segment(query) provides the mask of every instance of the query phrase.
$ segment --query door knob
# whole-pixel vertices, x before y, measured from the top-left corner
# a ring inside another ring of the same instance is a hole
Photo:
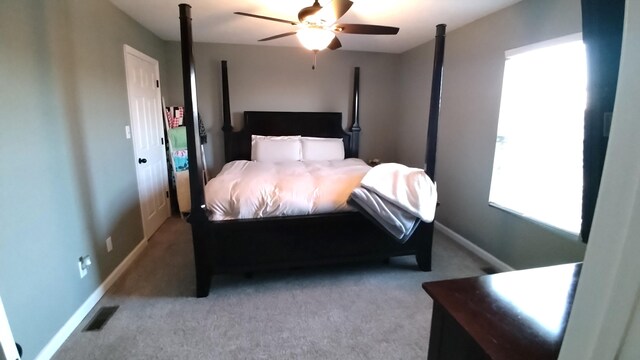
[[[146,163],[147,161],[147,159],[143,158],[138,158],[138,163],[141,164]]]

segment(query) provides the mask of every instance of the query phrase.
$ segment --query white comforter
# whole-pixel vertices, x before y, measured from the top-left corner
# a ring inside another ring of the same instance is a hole
[[[427,222],[433,222],[437,203],[437,190],[435,185],[422,169],[408,167],[402,164],[388,163],[377,166],[370,170],[363,178],[360,186],[355,188],[350,198],[352,204],[376,222],[403,244],[412,234],[421,220]]]
[[[346,159],[337,161],[302,161],[273,163],[249,161],[236,161],[226,164],[218,176],[208,182],[205,188],[206,205],[210,220],[223,220],[326,213],[351,209],[346,203],[352,190],[359,185],[363,177],[371,168],[361,159]]]

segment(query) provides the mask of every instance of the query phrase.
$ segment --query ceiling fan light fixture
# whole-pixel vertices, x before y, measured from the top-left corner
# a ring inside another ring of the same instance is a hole
[[[308,28],[300,29],[296,34],[301,44],[306,48],[313,51],[319,51],[325,49],[331,42],[335,36],[333,32],[323,28],[312,27]]]

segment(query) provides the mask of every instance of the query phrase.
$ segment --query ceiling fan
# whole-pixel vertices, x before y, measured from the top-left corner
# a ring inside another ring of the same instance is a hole
[[[316,53],[326,48],[333,50],[339,49],[342,45],[336,34],[342,33],[350,34],[385,35],[394,35],[398,33],[399,28],[395,27],[376,25],[362,24],[341,24],[336,22],[352,7],[353,2],[349,0],[334,0],[324,7],[319,4],[318,0],[314,0],[313,5],[301,9],[298,13],[298,21],[287,20],[243,12],[234,12],[234,14],[257,18],[272,21],[284,23],[299,27],[297,31],[288,32],[257,40],[260,41],[268,41],[293,35],[296,35],[304,47]],[[315,69],[315,59],[313,68]]]

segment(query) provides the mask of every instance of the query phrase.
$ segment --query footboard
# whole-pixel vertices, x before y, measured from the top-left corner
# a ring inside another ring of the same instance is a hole
[[[406,243],[400,244],[383,231],[372,225],[364,216],[356,212],[345,212],[332,214],[211,222],[195,225],[202,229],[195,232],[194,247],[196,254],[196,266],[198,282],[197,293],[199,297],[208,295],[212,275],[216,274],[246,272],[369,260],[385,259],[390,257],[415,254],[421,270],[428,271],[431,267],[431,224],[422,223]]]

